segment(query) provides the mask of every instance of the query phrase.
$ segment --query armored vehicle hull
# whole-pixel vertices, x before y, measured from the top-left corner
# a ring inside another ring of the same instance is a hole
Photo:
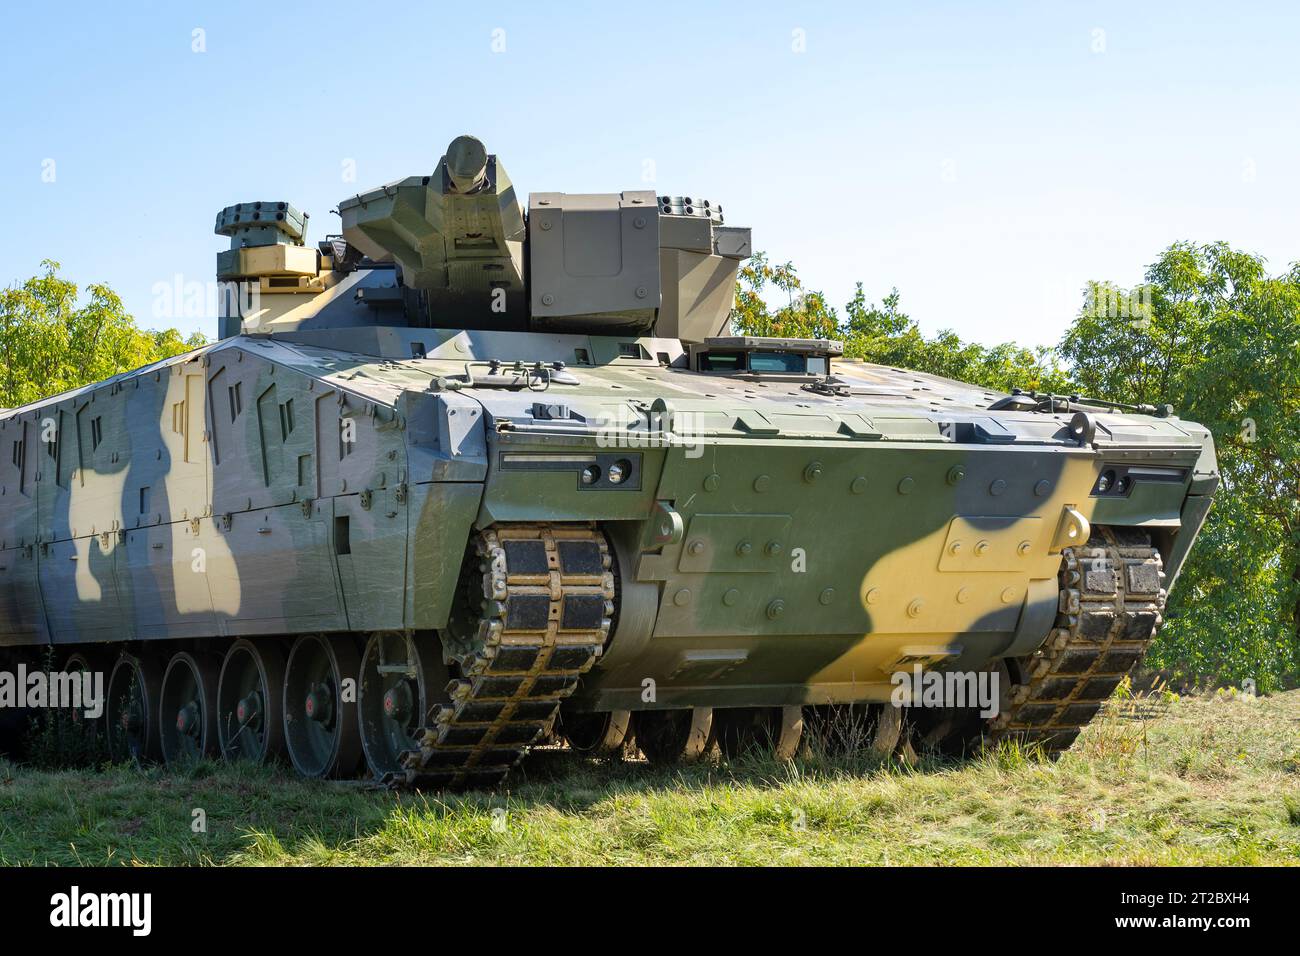
[[[476,153],[449,148],[439,195],[478,245],[416,230],[400,209],[343,203],[345,237],[308,256],[291,222],[223,255],[223,278],[255,286],[223,322],[227,337],[206,348],[0,416],[0,643],[10,665],[37,663],[50,646],[61,663],[108,674],[104,727],[117,756],[269,760],[283,754],[306,776],[366,775],[398,786],[494,785],[535,742],[557,733],[582,752],[615,754],[633,742],[652,761],[762,744],[792,755],[805,723],[846,708],[872,715],[884,750],[900,742],[899,674],[994,675],[994,707],[924,707],[919,693],[906,699],[912,724],[936,745],[1012,736],[1065,748],[1146,649],[1218,481],[1207,430],[1163,413],[1049,397],[995,394],[933,376],[840,360],[834,342],[720,338],[747,233],[685,211],[690,200],[534,196],[528,216],[513,220],[495,157],[475,178]],[[554,251],[530,236],[555,209],[564,240]],[[585,242],[604,236],[624,251],[589,269]],[[430,184],[415,179],[391,194],[418,209]],[[537,296],[526,317],[494,319],[494,305],[516,308]],[[217,230],[249,242],[229,209]],[[466,261],[503,280],[463,278]],[[648,258],[635,244],[655,224]]]

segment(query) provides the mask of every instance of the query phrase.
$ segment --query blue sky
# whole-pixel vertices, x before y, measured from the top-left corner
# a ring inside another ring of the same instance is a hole
[[[222,240],[211,233],[215,212],[235,201],[287,199],[310,213],[312,242],[337,227],[330,210],[346,195],[431,168],[452,136],[471,131],[498,154],[521,192],[638,189],[705,197],[723,204],[729,224],[753,226],[756,247],[796,265],[807,282],[841,306],[859,280],[875,300],[897,285],[905,308],[931,333],[945,327],[984,342],[1055,343],[1091,277],[1131,284],[1172,240],[1223,241],[1265,256],[1278,272],[1300,257],[1300,132],[1300,6],[1292,3],[693,3],[583,4],[249,3],[8,3],[1,20],[0,285],[34,274],[41,258],[57,259],[76,282],[108,281],[143,323],[214,333],[215,323],[199,315],[164,312],[155,285],[209,281]]]

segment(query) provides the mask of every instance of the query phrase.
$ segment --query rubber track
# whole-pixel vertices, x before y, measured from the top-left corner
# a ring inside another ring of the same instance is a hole
[[[1010,706],[994,719],[988,735],[993,740],[1012,739],[1039,744],[1050,751],[1066,750],[1111,694],[1142,658],[1159,628],[1167,595],[1160,556],[1145,533],[1132,529],[1095,527],[1085,547],[1064,549],[1060,579],[1061,587],[1056,625],[1040,649],[1020,662],[1024,680],[1010,689]]]
[[[537,739],[549,733],[561,703],[600,655],[609,636],[615,591],[608,544],[598,529],[578,525],[495,526],[477,535],[467,573],[474,576],[467,586],[483,595],[480,607],[468,609],[477,615],[477,627],[459,659],[461,677],[448,683],[451,704],[442,706],[422,737],[420,748],[402,754],[403,772],[386,776],[384,783],[393,788],[483,788],[497,785]]]

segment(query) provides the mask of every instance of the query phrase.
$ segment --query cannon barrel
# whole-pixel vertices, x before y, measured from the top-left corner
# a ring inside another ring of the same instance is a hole
[[[471,135],[462,135],[455,138],[447,147],[445,161],[449,177],[459,193],[471,193],[485,182],[489,155],[481,141]]]
[[[515,319],[517,326],[526,323],[527,308],[524,296],[524,214],[506,171],[478,138],[462,134],[451,141],[432,176],[413,176],[342,201],[338,207],[347,244],[374,260],[395,259],[401,266],[406,286],[424,292],[432,319],[448,325],[467,324],[492,316],[498,328],[504,315]]]

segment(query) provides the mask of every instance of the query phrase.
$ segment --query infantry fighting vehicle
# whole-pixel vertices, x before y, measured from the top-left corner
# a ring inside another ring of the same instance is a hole
[[[1034,394],[1001,394],[924,374],[844,360],[837,342],[729,335],[735,278],[752,240],[708,200],[635,191],[611,194],[532,193],[525,208],[502,164],[473,137],[459,136],[431,170],[341,201],[341,234],[307,245],[307,217],[287,202],[240,202],[218,215],[218,275],[228,288],[216,344],[0,415],[0,635],[10,668],[54,649],[62,665],[108,673],[104,728],[116,756],[266,760],[283,753],[306,776],[354,776],[418,786],[494,785],[536,741],[558,734],[583,753],[614,753],[630,741],[653,762],[760,744],[792,754],[806,720],[878,713],[876,744],[898,742],[894,674],[996,674],[1000,713],[983,720],[973,708],[909,708],[930,741],[1017,736],[1062,749],[1142,656],[1216,488],[1216,460],[1208,431],[1165,410]]]

